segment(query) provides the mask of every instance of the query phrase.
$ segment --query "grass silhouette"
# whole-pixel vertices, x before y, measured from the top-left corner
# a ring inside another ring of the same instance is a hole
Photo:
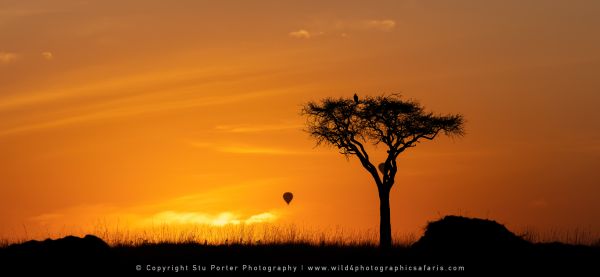
[[[566,238],[573,244],[540,241],[549,238],[528,228],[522,235],[516,235],[495,221],[448,216],[434,222],[430,222],[421,238],[411,234],[402,236],[397,234],[392,248],[382,248],[378,246],[377,230],[349,230],[340,228],[322,229],[276,224],[228,225],[219,227],[200,225],[175,226],[163,224],[137,231],[104,224],[97,225],[94,234],[102,239],[90,235],[84,238],[68,237],[56,240],[30,241],[18,244],[3,240],[0,249],[0,269],[11,271],[24,272],[64,272],[87,274],[93,268],[95,273],[139,273],[135,266],[176,265],[251,265],[294,266],[303,267],[313,265],[335,266],[339,265],[388,266],[429,266],[433,268],[455,266],[461,266],[470,272],[485,273],[496,272],[513,273],[517,270],[524,272],[597,271],[596,263],[600,258],[600,245],[590,232],[570,232]],[[548,233],[556,237],[563,233]],[[144,272],[151,270],[143,267]]]
[[[124,228],[118,225],[110,224],[105,221],[98,221],[93,227],[75,232],[62,232],[51,234],[44,232],[30,232],[30,236],[12,240],[6,239],[0,240],[0,246],[7,246],[13,243],[21,243],[33,239],[58,238],[70,235],[78,235],[93,234],[101,238],[111,246],[137,246],[147,244],[169,243],[174,244],[189,244],[193,243],[213,245],[224,245],[291,244],[353,246],[376,246],[378,242],[378,231],[374,229],[351,229],[339,227],[324,228],[303,226],[292,224],[258,223],[254,224],[229,224],[221,226],[215,226],[200,224],[157,224],[142,228]],[[417,238],[417,234],[411,233],[406,234],[398,232],[394,234],[394,245],[407,246],[415,242]]]
[[[327,228],[312,227],[293,224],[261,223],[251,224],[229,224],[221,226],[215,226],[200,224],[168,224],[164,223],[152,225],[144,228],[125,228],[117,224],[112,224],[100,219],[87,229],[80,229],[76,232],[63,231],[54,233],[33,230],[25,227],[28,231],[28,236],[17,238],[0,238],[0,248],[34,239],[57,238],[73,235],[93,234],[101,238],[111,246],[137,246],[147,244],[169,243],[174,244],[194,244],[222,245],[293,244],[320,245],[351,246],[376,246],[378,242],[378,229],[355,229],[343,228],[339,226]],[[555,229],[541,230],[531,227],[527,227],[514,232],[520,237],[532,243],[548,243],[557,242],[575,245],[583,245],[600,247],[600,235],[584,228],[576,228],[568,230]],[[412,245],[421,234],[396,232],[393,236],[393,245],[404,247]]]

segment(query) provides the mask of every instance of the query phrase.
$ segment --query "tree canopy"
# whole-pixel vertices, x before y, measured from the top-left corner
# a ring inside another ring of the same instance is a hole
[[[303,108],[302,113],[307,116],[307,130],[310,135],[315,138],[318,144],[328,144],[337,147],[343,155],[356,155],[364,166],[374,177],[378,187],[389,189],[393,184],[393,177],[397,171],[396,160],[399,154],[408,148],[413,147],[422,140],[433,140],[440,133],[451,136],[462,136],[464,132],[463,126],[464,120],[461,114],[438,115],[425,111],[424,107],[414,100],[403,99],[399,94],[377,96],[369,96],[359,99],[356,95],[354,99],[342,98],[326,98],[319,102],[309,102]],[[377,168],[373,165],[365,148],[365,143],[371,143],[375,145],[382,144],[386,146],[388,155],[383,165],[383,180],[378,175]]]

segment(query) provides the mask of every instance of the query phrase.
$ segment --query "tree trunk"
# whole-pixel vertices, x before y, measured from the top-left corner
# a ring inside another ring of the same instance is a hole
[[[379,193],[380,203],[380,248],[390,248],[392,244],[391,230],[390,213],[389,196],[390,192],[385,189],[381,189]]]

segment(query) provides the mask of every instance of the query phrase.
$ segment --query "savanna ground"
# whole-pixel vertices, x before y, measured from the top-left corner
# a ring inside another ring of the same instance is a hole
[[[389,249],[379,249],[377,230],[347,230],[342,228],[320,229],[289,225],[265,224],[213,226],[197,225],[178,226],[160,225],[144,230],[135,231],[123,228],[99,224],[90,232],[103,240],[56,240],[52,242],[18,242],[3,240],[0,255],[3,272],[25,273],[29,271],[62,272],[85,274],[114,272],[133,273],[168,273],[172,274],[193,273],[279,273],[292,271],[304,273],[328,272],[395,273],[417,273],[421,272],[445,274],[451,271],[466,273],[522,272],[593,271],[600,260],[600,238],[594,234],[583,230],[538,232],[531,229],[518,232],[515,238],[524,240],[524,244],[485,242],[460,242],[465,238],[456,238],[454,242],[438,247],[416,247],[422,234],[394,234],[394,245]],[[56,234],[52,237],[60,237],[64,234]]]

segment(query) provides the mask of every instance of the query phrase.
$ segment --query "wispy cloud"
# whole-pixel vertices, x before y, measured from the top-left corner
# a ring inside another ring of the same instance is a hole
[[[314,38],[317,36],[335,36],[344,38],[348,37],[350,33],[379,32],[389,32],[394,30],[397,25],[396,21],[391,19],[370,19],[366,20],[336,20],[332,21],[330,20],[311,22],[306,24],[305,28],[300,29],[289,33],[290,37],[301,39],[307,39]]]
[[[225,153],[238,154],[244,154],[267,155],[306,155],[313,154],[310,152],[305,152],[297,151],[290,149],[286,148],[270,147],[261,146],[245,145],[236,145],[218,144],[202,142],[192,142],[189,144],[193,147],[202,148],[207,148],[216,151]]]
[[[42,52],[41,54],[43,58],[47,60],[50,60],[54,59],[54,56],[52,52],[51,52],[45,51],[47,52]]]
[[[244,154],[256,154],[277,155],[295,155],[306,154],[303,152],[294,151],[282,148],[265,147],[245,146],[222,146],[216,149],[220,150],[219,151],[227,153]]]
[[[17,60],[19,56],[18,54],[10,52],[0,52],[0,64],[8,64],[13,62]]]
[[[300,30],[290,32],[288,35],[293,38],[304,39],[310,39],[312,36],[310,32],[304,29],[300,29]]]
[[[392,30],[396,27],[396,23],[394,20],[386,19],[384,20],[367,20],[362,22],[363,27],[367,29],[387,32]]]
[[[202,107],[229,104],[253,99],[286,93],[286,90],[263,90],[247,93],[224,96],[213,96],[190,98],[184,98],[161,102],[152,102],[132,104],[131,106],[126,105],[122,106],[118,105],[111,108],[106,108],[80,114],[75,114],[61,118],[51,119],[0,130],[0,137],[15,134],[58,127],[76,124],[105,119],[135,116],[149,113],[173,110],[197,107]]]
[[[277,219],[277,216],[274,214],[270,212],[265,212],[267,213],[262,213],[253,215],[247,218],[244,222],[247,224],[261,223],[265,222],[269,222],[273,221]]]
[[[153,88],[160,87],[169,87],[171,90],[180,88],[181,84],[189,84],[193,82],[203,85],[211,83],[233,80],[239,80],[248,77],[255,77],[267,74],[267,72],[255,73],[253,74],[240,68],[206,68],[201,70],[190,68],[185,68],[176,70],[148,72],[140,74],[107,78],[97,82],[91,82],[81,85],[40,92],[24,92],[18,95],[5,97],[0,97],[0,111],[12,109],[26,108],[32,105],[40,105],[52,103],[65,100],[69,100],[99,96],[113,96],[119,98],[130,96],[132,94],[148,94]],[[162,92],[171,95],[172,91]],[[128,93],[121,92],[126,90]]]
[[[45,223],[46,223],[50,221],[56,220],[60,218],[64,217],[64,214],[56,213],[47,213],[39,215],[30,218],[28,219],[36,222]]]
[[[299,129],[304,126],[300,124],[288,123],[280,123],[278,124],[269,124],[247,125],[220,125],[215,127],[216,130],[224,132],[233,133],[255,133],[262,132],[279,131],[288,130]]]
[[[39,92],[29,92],[0,96],[0,113],[7,112],[21,116],[5,120],[0,128],[0,137],[4,136],[54,128],[100,120],[135,116],[144,114],[182,109],[230,104],[283,94],[300,93],[303,86],[280,88],[281,87],[237,90],[231,91],[226,94],[212,92],[220,91],[222,84],[230,84],[246,82],[274,74],[283,74],[281,70],[264,69],[260,70],[242,67],[217,67],[197,69],[190,68],[125,76],[77,86]]]

